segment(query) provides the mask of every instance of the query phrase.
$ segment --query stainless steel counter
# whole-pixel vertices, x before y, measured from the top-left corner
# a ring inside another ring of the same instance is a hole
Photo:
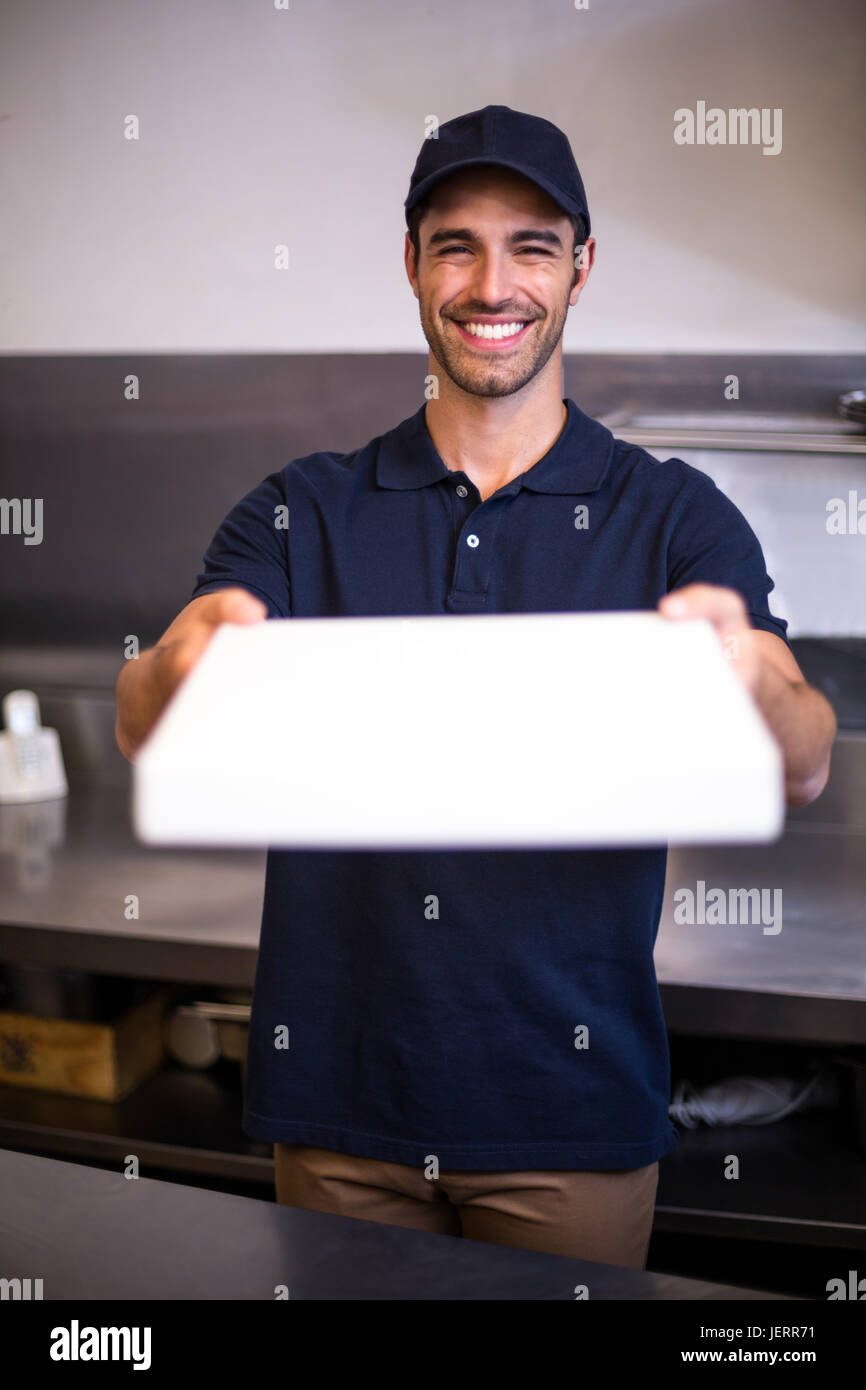
[[[835,745],[830,786],[813,806],[789,813],[784,837],[768,846],[672,848],[655,959],[668,1026],[675,1031],[833,1042],[866,1042],[866,734],[844,734]],[[67,801],[0,809],[0,960],[230,986],[252,986],[263,892],[264,853],[160,850],[139,845],[130,831],[128,769],[125,784],[74,786]],[[677,923],[675,894],[685,887],[695,892],[700,880],[710,889],[758,889],[781,906],[780,930],[756,920],[718,925]],[[124,902],[133,893],[139,900],[139,918],[127,920]]]
[[[93,787],[72,789],[67,802],[0,809],[0,960],[182,981],[241,986],[252,986],[260,927],[266,853],[151,849],[136,842],[130,826],[128,787]],[[138,918],[125,917],[127,896],[138,897]]]
[[[656,951],[656,967],[669,1028],[678,1031],[841,1043],[866,1042],[866,735],[843,732],[833,750],[830,781],[822,796],[809,806],[788,812],[784,836],[767,846],[692,847],[670,850],[664,904]],[[697,899],[699,881],[704,883],[704,895],[721,888],[728,918],[733,900],[740,921],[692,923],[676,920],[683,915],[681,889],[690,889]],[[763,919],[753,909],[746,914],[730,890],[761,890],[768,910]],[[773,922],[772,903],[780,910]]]

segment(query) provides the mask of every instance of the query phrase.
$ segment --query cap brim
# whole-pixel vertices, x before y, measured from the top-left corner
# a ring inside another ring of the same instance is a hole
[[[588,209],[556,186],[553,181],[539,176],[537,172],[513,160],[492,158],[470,158],[456,161],[444,169],[436,171],[423,180],[413,189],[405,201],[404,206],[407,215],[440,182],[462,168],[484,165],[508,168],[521,174],[540,187],[569,215],[582,215],[586,222],[588,236],[590,225]]]

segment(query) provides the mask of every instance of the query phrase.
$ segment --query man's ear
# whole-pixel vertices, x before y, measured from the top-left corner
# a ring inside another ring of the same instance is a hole
[[[407,228],[405,236],[404,249],[404,262],[407,275],[415,297],[419,298],[417,286],[417,267],[415,263],[414,246]]]
[[[596,242],[595,237],[588,237],[585,243],[576,245],[573,252],[574,258],[574,272],[569,301],[571,306],[575,304],[580,292],[585,284],[594,262]],[[572,300],[571,295],[575,296]]]

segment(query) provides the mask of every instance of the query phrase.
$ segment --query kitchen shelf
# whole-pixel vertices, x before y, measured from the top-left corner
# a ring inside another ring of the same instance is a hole
[[[851,1112],[841,1108],[803,1113],[771,1125],[680,1130],[679,1149],[661,1160],[654,1229],[659,1233],[760,1240],[771,1243],[866,1249],[866,1165]],[[223,1062],[208,1072],[194,1072],[169,1064],[120,1103],[111,1104],[0,1087],[0,1147],[58,1156],[116,1162],[119,1170],[129,1153],[138,1155],[143,1176],[172,1171],[226,1179],[273,1188],[272,1146],[248,1140],[240,1128],[241,1100],[238,1069]],[[725,1156],[733,1152],[740,1158],[741,1176],[733,1182],[723,1179]]]
[[[654,1229],[663,1232],[759,1239],[766,1241],[866,1249],[866,1156],[858,1144],[854,1116],[842,1107],[834,1110],[817,1109],[766,1126],[731,1126],[679,1131],[679,1149],[661,1160]],[[734,1181],[724,1179],[725,1157],[736,1153],[740,1162],[740,1177]]]
[[[672,424],[660,426],[628,422],[618,423],[609,417],[601,421],[620,439],[649,450],[681,448],[727,451],[764,452],[776,454],[804,453],[822,456],[837,454],[866,456],[866,435],[862,431],[813,433],[792,430],[772,432],[763,428],[686,428]]]
[[[142,1176],[156,1176],[153,1170],[185,1172],[273,1186],[272,1146],[249,1140],[241,1129],[242,1100],[238,1065],[222,1061],[209,1071],[192,1071],[170,1063],[139,1086],[131,1095],[117,1104],[0,1086],[0,1146],[56,1156],[116,1161],[120,1169],[127,1154],[134,1153],[140,1161]]]

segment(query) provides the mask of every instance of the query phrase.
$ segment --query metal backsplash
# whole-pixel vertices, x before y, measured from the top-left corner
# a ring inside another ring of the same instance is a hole
[[[350,450],[392,426],[419,407],[427,364],[425,355],[129,355],[92,357],[0,357],[0,495],[44,498],[44,538],[40,545],[24,546],[22,536],[0,535],[0,644],[104,647],[120,653],[124,634],[135,632],[144,646],[157,639],[188,597],[205,548],[221,519],[240,496],[289,459],[320,449]],[[858,446],[866,437],[836,417],[837,397],[866,383],[866,357],[640,356],[585,354],[565,358],[564,392],[596,418],[609,418],[616,434],[642,442],[661,458],[675,453],[711,474],[747,516],[762,542],[776,587],[773,604],[798,635],[866,635],[866,535],[830,535],[826,528],[828,500],[866,497],[866,453],[711,447],[682,447],[682,428],[711,424],[715,435],[756,425],[767,440],[767,419],[804,429]],[[139,378],[140,399],[125,400],[123,385],[131,373]],[[724,383],[736,375],[738,398],[726,400]]]

